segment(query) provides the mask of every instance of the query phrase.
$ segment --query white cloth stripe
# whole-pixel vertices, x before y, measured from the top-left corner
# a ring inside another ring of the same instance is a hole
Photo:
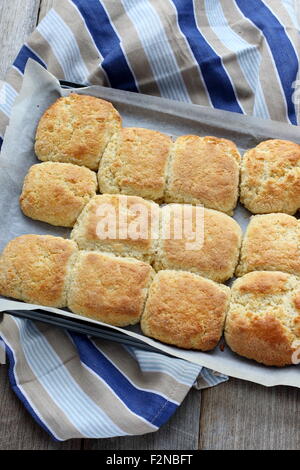
[[[157,431],[158,427],[154,425],[143,417],[137,414],[130,409],[121,399],[116,393],[102,377],[101,377],[88,366],[84,363],[83,362],[83,367],[91,374],[95,377],[106,386],[115,397],[124,407],[128,413],[129,413],[142,422],[149,426],[149,430],[152,429],[152,431]]]
[[[196,373],[200,373],[202,368],[198,365],[191,363],[186,362],[184,365],[184,371],[178,367],[178,363],[182,360],[172,358],[164,355],[160,356],[158,362],[158,354],[145,351],[141,349],[133,348],[129,346],[124,346],[139,363],[142,370],[149,372],[159,372],[170,375],[173,379],[182,384],[190,386]]]
[[[210,26],[218,38],[227,48],[236,54],[238,62],[246,80],[253,92],[254,96],[254,105],[253,114],[258,117],[265,118],[270,118],[270,116],[259,78],[259,69],[262,58],[256,46],[249,44],[231,29],[224,14],[221,4],[218,0],[205,0],[206,15]]]
[[[285,94],[280,77],[278,71],[274,58],[272,51],[267,40],[266,42],[266,39],[264,42],[265,47],[268,52],[271,61],[273,66],[273,71],[276,77],[278,85],[280,89],[282,97],[282,104],[284,108],[286,122],[290,123],[290,120],[288,115],[288,111],[286,99]],[[242,18],[250,24],[252,28],[262,35],[265,40],[264,34],[263,33],[250,18],[246,17],[243,12],[239,7],[237,3],[236,5],[238,10]]]
[[[295,27],[295,28],[299,30],[299,22],[297,17],[297,13],[296,9],[295,0],[281,0],[281,2],[284,7],[287,11]]]
[[[158,395],[170,402],[175,403],[173,404],[179,405],[179,402],[174,400],[167,396],[162,392],[161,391],[159,392],[150,388],[140,387],[136,384],[126,375],[125,371],[121,370],[111,359],[108,355],[103,352],[91,338],[90,340],[96,349],[114,366],[126,379],[134,388],[138,390],[147,392],[152,393],[156,395]]]
[[[56,12],[53,8],[37,27],[37,29],[44,38],[50,45],[64,73],[66,79],[77,82],[87,84],[87,79],[89,72],[82,58],[75,36],[71,30]]]
[[[29,321],[24,324],[19,318],[13,318],[19,328],[21,341],[26,359],[32,370],[58,407],[65,413],[71,423],[84,435],[91,438],[100,436],[109,437],[116,435],[125,435],[127,434],[114,423],[110,419],[83,391],[77,384],[71,375],[61,362],[55,351],[50,345],[45,338],[36,328],[33,322]],[[34,337],[34,346],[32,343]]]
[[[4,83],[0,90],[0,110],[9,117],[11,112],[12,107],[16,98],[18,95],[17,91],[8,83]]]
[[[33,410],[36,415],[44,424],[51,433],[57,440],[61,440],[61,438],[59,438],[55,432],[48,423],[45,423],[39,411],[35,406],[33,402],[30,399],[23,387],[19,382],[18,374],[16,372],[17,365],[18,363],[18,359],[16,355],[16,353],[13,347],[5,336],[1,333],[6,344],[7,344],[11,351],[13,356],[14,361],[13,374],[18,388],[25,398]]]
[[[204,30],[202,30],[199,24],[197,15],[196,14],[196,8],[195,1],[197,0],[193,0],[193,12],[195,19],[195,21],[197,28],[201,34],[205,39],[205,40],[209,45],[211,48],[220,59],[223,68],[225,73],[226,73],[228,79],[231,84],[235,97],[236,101],[239,105],[243,113],[246,114],[241,102],[240,101],[237,95],[236,88],[234,83],[224,64],[223,59],[217,52],[212,44],[208,41]]]
[[[300,57],[298,52],[298,48],[295,44],[292,37],[291,36],[283,21],[278,16],[270,5],[265,2],[263,2],[282,26],[283,27],[288,38],[294,50],[296,57],[297,57],[298,69],[295,79],[296,81],[299,80],[300,72],[299,63]],[[299,116],[300,118],[299,111],[299,103],[294,103],[295,105],[297,124],[299,124]]]
[[[142,44],[158,86],[163,97],[183,101],[190,102],[190,98],[183,80],[175,57],[172,49],[169,44],[164,28],[159,17],[150,3],[146,0],[142,3],[142,8],[140,8],[138,3],[131,0],[121,0],[128,16],[134,24]]]

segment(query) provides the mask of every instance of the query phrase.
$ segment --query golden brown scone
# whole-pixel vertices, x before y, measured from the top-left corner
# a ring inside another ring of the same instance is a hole
[[[125,326],[135,324],[139,322],[143,309],[149,286],[152,280],[154,272],[150,265],[131,258],[121,258],[105,253],[81,251],[78,257],[73,270],[68,297],[68,307],[75,313],[106,323],[117,326]]]
[[[229,306],[230,290],[227,286],[222,285],[188,272],[180,271],[165,270],[158,273],[150,287],[145,309],[141,321],[141,327],[144,334],[166,343],[187,349],[194,349],[206,351],[214,348],[221,338],[226,314]]]
[[[96,195],[97,185],[97,181],[96,174],[87,168],[67,163],[47,162],[39,164],[33,165],[30,169],[25,179],[21,196],[20,197],[20,205],[24,214],[33,219],[42,221],[57,226],[72,227],[83,208],[92,197]]]
[[[165,185],[167,174],[167,164],[172,144],[171,138],[163,133],[143,128],[123,128],[113,136],[106,148],[101,161],[98,174],[100,192],[105,193],[120,193],[130,195],[136,195],[148,199],[159,201],[163,200]]]
[[[242,159],[241,172],[240,197],[241,201],[247,209],[254,213],[267,213],[282,212],[293,215],[299,209],[300,205],[300,145],[289,141],[273,139],[262,142],[256,147],[247,151]]]
[[[194,206],[178,204],[170,204],[161,208],[161,221],[160,236],[154,266],[156,270],[171,269],[176,269],[189,271],[219,282],[223,282],[233,276],[238,260],[242,234],[240,227],[234,219],[221,212]],[[177,227],[182,227],[183,238],[177,239],[175,231]],[[198,235],[199,244],[194,246],[189,244],[196,241],[196,236],[189,238],[193,233]],[[191,209],[190,216],[185,216],[184,208]],[[197,229],[196,220],[200,220],[198,224],[199,229]],[[180,222],[184,216],[184,223]],[[192,229],[189,228],[189,220]],[[203,236],[201,238],[201,227]]]
[[[252,217],[248,226],[242,243],[241,254],[239,264],[236,270],[236,275],[241,276],[251,271],[261,270],[280,271],[286,272],[300,276],[300,222],[294,217],[286,214],[278,213],[272,213],[274,214],[258,215]]]
[[[115,195],[104,194],[95,196],[86,206],[78,218],[70,237],[77,243],[80,249],[94,251],[110,252],[119,256],[127,256],[139,259],[146,262],[152,262],[156,248],[159,228],[159,206],[152,201],[148,201],[137,196]]]
[[[205,137],[201,137],[193,135],[187,135],[178,138],[174,145],[169,165],[168,176],[168,180],[165,198],[166,202],[173,202],[197,204],[203,204],[205,207],[221,211],[231,215],[237,203],[239,179],[239,170],[241,157],[235,144],[228,140],[209,136]]]
[[[270,366],[284,366],[292,363],[292,355],[300,345],[300,280],[295,276],[277,271],[255,271],[235,280],[231,290],[231,300],[225,326],[225,340],[232,350],[238,354]]]
[[[78,252],[76,244],[70,240],[47,235],[23,235],[10,241],[6,246],[0,257],[0,294],[4,296],[15,298],[29,303],[38,304],[55,307],[66,307],[67,303],[67,292],[70,274]]]
[[[121,119],[119,114],[110,102],[92,96],[84,95],[80,95],[72,93],[69,96],[60,98],[53,104],[49,107],[42,117],[38,125],[36,134],[35,151],[39,160],[72,163],[85,166],[93,170],[98,170],[100,160],[106,146],[113,133],[117,131],[121,126]]]
[[[269,366],[284,366],[293,363],[292,358],[293,353],[300,347],[300,280],[295,276],[277,271],[257,271],[249,273],[235,281],[231,290],[231,300],[225,326],[225,339],[230,348],[238,354]]]

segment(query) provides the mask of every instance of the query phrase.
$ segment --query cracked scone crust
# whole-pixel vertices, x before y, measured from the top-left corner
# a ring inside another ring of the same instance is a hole
[[[45,235],[23,235],[12,240],[7,244],[0,257],[0,294],[7,297],[11,297],[25,302],[55,307],[67,307],[67,292],[69,281],[70,273],[78,251],[76,244],[72,241],[57,237]]]
[[[235,144],[231,141],[224,139],[209,136],[203,137],[192,135],[178,137],[174,145],[171,155],[168,172],[168,179],[165,200],[167,202],[173,202],[197,204],[203,204],[205,207],[221,211],[231,215],[237,203],[238,193],[240,161],[241,157]]]
[[[300,208],[300,145],[289,141],[273,139],[262,142],[256,147],[247,151],[243,157],[241,168],[240,199],[244,206],[253,213],[261,214],[265,213],[282,212],[293,215]]]
[[[294,217],[283,213],[273,213],[275,214],[256,215],[251,218],[246,231],[242,244],[240,259],[239,264],[236,270],[236,275],[241,276],[251,271],[262,270],[281,271],[300,276],[300,221]]]
[[[96,251],[109,252],[119,256],[129,257],[133,257],[143,261],[152,263],[156,249],[159,226],[159,206],[155,202],[146,200],[137,196],[116,195],[104,194],[102,195],[97,195],[87,204],[78,218],[71,233],[71,237],[78,245],[80,249],[92,251]]]
[[[157,271],[165,269],[186,270],[219,282],[223,282],[233,276],[238,260],[242,236],[241,228],[235,220],[224,213],[195,206],[176,204],[170,204],[161,208],[161,226],[154,266]],[[180,226],[183,235],[180,239],[176,239],[176,231]],[[198,240],[195,246],[191,245]],[[188,209],[190,212],[182,212]]]
[[[225,327],[225,339],[230,348],[238,354],[245,357],[270,366],[283,366],[292,364],[292,355],[300,347],[300,280],[295,276],[277,271],[257,271],[249,273],[235,281],[231,290],[231,299],[229,311],[227,315]]]
[[[92,197],[96,195],[97,185],[97,181],[95,173],[87,168],[67,163],[46,162],[39,164],[33,165],[26,176],[24,182],[22,193],[20,197],[20,205],[22,210],[25,215],[33,219],[42,221],[57,226],[72,227],[80,213],[84,207]]]
[[[113,136],[106,148],[101,161],[98,174],[99,185],[101,193],[120,193],[130,195],[136,195],[145,198],[157,201],[163,200],[167,175],[167,165],[172,143],[171,138],[163,133],[143,128],[123,128]]]
[[[84,251],[80,251],[72,273],[72,277],[68,294],[68,307],[75,313],[106,323],[117,326],[126,326],[138,323],[141,316],[148,291],[148,288],[153,278],[154,272],[150,265],[131,258],[119,258],[109,254]]]
[[[35,152],[39,160],[44,161],[53,161],[69,163],[85,166],[93,170],[98,170],[100,159],[111,137],[121,126],[121,117],[112,104],[102,99],[86,95],[70,94],[69,96],[60,98],[51,106],[47,110],[42,117],[37,128],[35,146]]]
[[[158,273],[151,284],[144,312],[141,321],[141,327],[144,334],[166,343],[187,349],[193,349],[206,351],[214,348],[218,343],[222,335],[224,322],[230,299],[230,289],[226,286],[187,272],[166,270]]]

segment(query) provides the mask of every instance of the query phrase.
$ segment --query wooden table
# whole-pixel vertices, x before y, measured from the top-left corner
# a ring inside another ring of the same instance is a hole
[[[300,408],[299,404],[300,390],[287,387],[276,387],[269,389],[248,382],[232,379],[228,382],[201,392],[192,390],[180,408],[170,421],[157,433],[137,437],[91,440],[73,440],[62,443],[53,442],[43,430],[37,425],[11,390],[9,385],[6,366],[0,366],[0,449],[29,449],[34,450],[45,449],[101,449],[105,450],[140,449],[180,449],[184,450],[201,449],[300,449]],[[0,0],[0,79],[4,78],[6,71],[26,38],[52,6],[54,0]]]

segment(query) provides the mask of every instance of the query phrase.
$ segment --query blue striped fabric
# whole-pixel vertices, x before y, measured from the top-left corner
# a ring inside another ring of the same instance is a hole
[[[97,0],[72,0],[82,15],[89,30],[103,59],[102,62],[102,68],[106,71],[109,82],[112,87],[137,92],[138,88],[133,74],[128,64],[120,43],[120,39],[117,34],[102,3]]]
[[[178,21],[181,29],[188,41],[196,59],[200,67],[209,92],[211,101],[214,107],[230,111],[243,113],[243,111],[239,103],[231,81],[223,65],[222,60],[215,52],[211,45],[206,42],[197,24],[193,10],[193,0],[173,0],[178,12]]]
[[[279,75],[286,99],[287,108],[289,119],[292,124],[297,124],[295,112],[295,107],[292,101],[292,85],[297,75],[299,64],[294,48],[287,35],[284,27],[261,0],[253,0],[249,3],[244,0],[237,0],[237,4],[243,14],[253,22],[262,32],[272,52],[273,58]]]
[[[58,0],[30,38],[20,51],[7,77],[7,81],[0,86],[0,148],[14,101],[18,94],[27,61],[31,57],[62,79],[84,83],[108,84],[115,88],[139,92],[147,83],[147,89],[166,98],[209,105],[216,108],[242,113],[250,112],[257,117],[277,119],[296,124],[300,116],[292,98],[293,84],[299,74],[299,23],[293,0],[163,0],[121,0],[115,3],[108,0]],[[58,329],[46,329],[37,323],[4,315],[4,319],[0,322],[0,348],[4,343],[9,364],[9,376],[12,387],[34,419],[56,440],[86,437],[92,438],[141,434],[155,431],[170,418],[198,377],[199,386],[214,386],[227,378],[181,360],[127,346],[110,344]],[[278,13],[281,7],[291,19],[288,27]],[[293,26],[298,34],[290,33]]]

